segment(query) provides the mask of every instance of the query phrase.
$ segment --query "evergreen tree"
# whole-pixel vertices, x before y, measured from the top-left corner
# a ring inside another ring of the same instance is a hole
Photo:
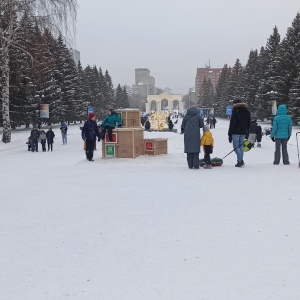
[[[300,13],[298,12],[295,18],[292,23],[292,26],[288,28],[286,36],[283,40],[281,44],[279,49],[279,53],[277,63],[277,67],[280,72],[276,79],[275,86],[280,94],[280,100],[278,104],[283,103],[288,105],[289,112],[291,115],[293,122],[297,121],[299,117],[298,110],[299,106],[298,102],[295,97],[289,98],[289,95],[294,93],[294,91],[289,92],[292,87],[295,91],[295,85],[297,86],[298,78],[300,74]]]
[[[130,106],[129,102],[129,98],[125,85],[123,88],[122,97],[123,103],[121,107],[124,108],[129,108]]]
[[[215,115],[221,117],[226,117],[226,106],[230,104],[230,98],[228,98],[227,93],[227,88],[229,76],[231,69],[225,64],[221,72],[216,88],[215,101],[216,105],[215,110]]]
[[[117,108],[121,108],[123,105],[123,91],[120,84],[119,83],[116,89],[115,96],[116,109]]]

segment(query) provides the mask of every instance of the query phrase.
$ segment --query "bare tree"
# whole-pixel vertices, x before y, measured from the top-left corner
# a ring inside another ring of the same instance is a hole
[[[0,84],[2,99],[3,131],[2,140],[5,144],[11,142],[11,128],[9,110],[9,78],[10,74],[9,63],[9,49],[16,48],[21,50],[29,55],[23,45],[19,45],[16,38],[19,30],[20,30],[20,21],[24,15],[29,16],[32,21],[42,30],[47,28],[55,34],[62,33],[65,35],[69,36],[71,32],[74,32],[76,17],[77,5],[77,0],[0,0]]]

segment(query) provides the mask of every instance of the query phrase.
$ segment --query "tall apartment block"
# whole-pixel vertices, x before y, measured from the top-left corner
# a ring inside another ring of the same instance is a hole
[[[133,105],[144,110],[145,108],[145,104],[147,100],[147,96],[150,95],[156,94],[155,82],[155,78],[151,76],[150,75],[150,70],[145,68],[136,68],[135,71],[135,85],[132,86],[132,98],[134,102]]]
[[[197,72],[195,82],[195,86],[196,98],[199,99],[200,97],[202,87],[202,83],[204,79],[205,76],[208,81],[209,78],[214,88],[216,88],[222,69],[223,68],[214,68],[206,67],[204,68],[197,68]]]

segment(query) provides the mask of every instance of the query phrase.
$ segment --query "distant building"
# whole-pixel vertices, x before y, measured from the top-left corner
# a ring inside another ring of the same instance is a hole
[[[208,81],[209,78],[215,90],[222,70],[222,68],[214,68],[206,67],[204,68],[197,68],[197,72],[195,82],[195,88],[196,98],[199,99],[200,97],[202,87],[202,83],[204,79],[205,76]]]
[[[76,65],[77,66],[80,60],[80,52],[78,50],[70,48],[70,53]]]
[[[180,95],[173,95],[166,93],[161,93],[163,94],[155,95],[148,95],[147,99],[146,108],[146,113],[151,113],[155,112],[162,113],[166,113],[167,115],[175,113],[183,113],[184,111],[184,102],[182,102],[182,96]]]
[[[150,75],[150,70],[146,68],[136,68],[135,71],[135,85],[132,85],[131,91],[130,104],[133,107],[139,108],[143,110],[145,110],[145,104],[147,100],[147,96],[149,95],[156,94],[155,82],[155,78],[151,76]]]

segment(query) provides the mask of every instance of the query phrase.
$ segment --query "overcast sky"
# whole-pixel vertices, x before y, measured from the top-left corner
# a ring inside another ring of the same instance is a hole
[[[104,70],[108,70],[116,87],[118,83],[130,85],[134,84],[134,68],[148,68],[156,81],[156,86],[161,88],[170,87],[174,93],[186,94],[189,88],[194,86],[197,67],[203,67],[210,62],[211,67],[223,67],[225,63],[232,66],[238,57],[245,65],[251,49],[259,49],[266,44],[267,40],[272,33],[275,24],[278,28],[282,39],[300,8],[300,0],[154,0],[143,1],[131,0],[77,0],[79,4],[75,48],[80,51],[82,65],[96,65]]]

